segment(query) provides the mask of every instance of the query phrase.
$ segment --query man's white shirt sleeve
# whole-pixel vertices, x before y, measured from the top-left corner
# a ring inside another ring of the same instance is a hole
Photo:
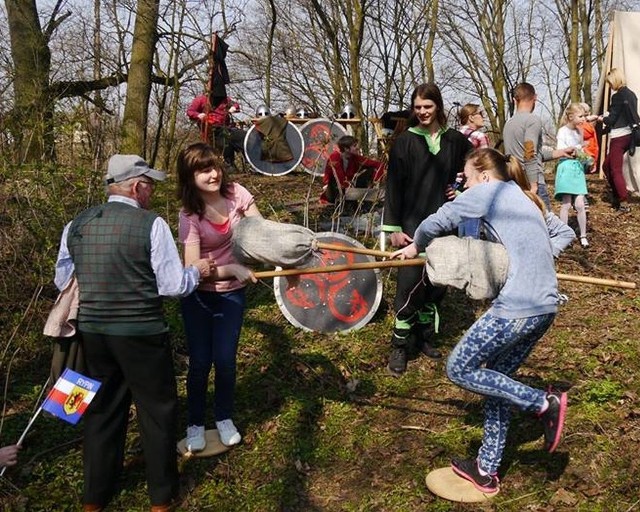
[[[184,268],[179,256],[178,251],[168,224],[159,216],[153,223],[151,231],[151,264],[156,277],[159,296],[184,296],[190,294],[198,286],[200,278],[199,270],[194,266]]]

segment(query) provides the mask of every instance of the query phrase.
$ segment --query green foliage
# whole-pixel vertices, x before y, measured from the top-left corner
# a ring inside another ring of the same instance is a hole
[[[592,382],[588,383],[582,393],[582,395],[587,402],[598,405],[617,401],[622,397],[624,389],[619,383],[607,379],[605,380]]]

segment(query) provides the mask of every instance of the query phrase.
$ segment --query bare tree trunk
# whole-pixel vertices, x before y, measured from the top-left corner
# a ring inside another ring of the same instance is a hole
[[[602,61],[605,55],[605,43],[606,39],[602,29],[603,25],[602,6],[600,0],[594,0],[594,23],[595,31],[594,36],[596,57],[600,71],[602,71]],[[608,22],[612,22],[611,18]]]
[[[160,147],[162,139],[164,142],[164,152],[162,156],[162,169],[168,169],[173,161],[177,153],[182,147],[179,141],[176,141],[176,128],[180,105],[179,101],[181,89],[181,83],[179,79],[175,79],[170,83],[166,83],[164,90],[168,93],[171,89],[171,104],[165,107],[164,95],[160,103],[162,107],[160,111],[162,116],[168,115],[169,119],[168,123],[160,122],[158,128],[158,138],[157,142],[158,150],[163,149]],[[172,71],[173,76],[178,77],[180,72],[179,52],[183,45],[183,41],[185,18],[187,15],[187,7],[186,2],[179,2],[179,6],[174,7],[172,13],[172,24],[173,30],[171,34],[171,42],[168,46],[170,50],[168,56],[168,66]],[[160,132],[164,137],[160,140]],[[165,109],[169,112],[164,114]]]
[[[103,142],[104,136],[102,122],[103,121],[102,112],[103,101],[101,91],[97,90],[94,96],[94,107],[89,115],[88,124],[90,128],[89,133],[93,151],[93,166],[97,169],[104,158],[103,151]],[[93,76],[94,80],[100,80],[102,77],[102,50],[101,31],[102,27],[101,18],[101,0],[94,0],[94,22],[93,49],[95,57],[93,64]]]
[[[530,11],[520,12],[522,28],[516,27],[516,22],[510,28],[511,34],[508,39],[504,28],[515,18],[514,6],[507,0],[466,0],[464,9],[457,7],[442,10],[439,16],[439,33],[447,50],[450,61],[449,68],[455,71],[450,81],[465,95],[472,91],[480,100],[491,124],[490,132],[495,142],[499,141],[509,106],[510,92],[516,83],[525,79],[529,69],[533,44],[531,34],[527,31],[531,25]],[[454,70],[464,70],[461,74]]]
[[[122,153],[135,153],[144,157],[146,152],[148,113],[149,101],[151,90],[151,79],[153,59],[157,37],[157,25],[159,9],[159,0],[139,0],[136,17],[126,100],[123,119],[121,149]]]
[[[592,20],[593,10],[589,9],[586,4],[586,0],[580,0],[579,5],[579,10],[580,32],[582,40],[582,67],[582,94],[584,101],[591,106],[592,102],[592,86],[593,78],[592,73],[594,60],[592,38],[589,29]]]
[[[426,18],[430,19],[427,43],[424,52],[424,69],[426,82],[435,82],[435,75],[433,63],[433,52],[437,30],[438,20],[439,0],[432,0],[430,3],[430,8],[427,7]]]
[[[7,0],[5,3],[8,17],[12,57],[15,71],[14,82],[14,108],[10,126],[14,132],[15,144],[15,157],[17,161],[34,163],[53,158],[55,154],[53,131],[53,103],[49,89],[51,55],[48,46],[48,36],[42,31],[35,0]]]
[[[578,41],[580,33],[579,13],[578,0],[571,0],[570,5],[570,16],[571,24],[567,35],[569,50],[569,57],[568,61],[569,75],[570,98],[572,102],[579,102],[581,99],[581,79],[579,71],[578,52]]]
[[[329,78],[334,96],[334,111],[336,107],[337,98],[342,98],[347,88],[342,63],[342,58],[340,46],[339,35],[337,31],[338,24],[334,20],[332,14],[325,11],[325,6],[331,9],[337,10],[339,8],[333,3],[325,3],[318,0],[311,0],[312,8],[326,34],[326,39],[331,50],[329,57],[331,73]]]

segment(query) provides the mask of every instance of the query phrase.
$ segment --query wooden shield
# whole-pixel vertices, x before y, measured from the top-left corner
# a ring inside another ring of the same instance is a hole
[[[340,331],[344,332],[360,328],[368,323],[378,309],[382,296],[382,285],[379,269],[368,269],[325,273],[301,275],[297,284],[289,289],[286,277],[278,277],[274,279],[274,289],[277,303],[285,317],[294,325],[308,331],[331,333]],[[320,250],[310,266],[330,266],[374,261],[374,257],[334,250]],[[362,244],[347,236],[339,233],[326,232],[316,234],[317,241],[322,242],[363,248]]]
[[[300,163],[302,159],[304,150],[304,142],[300,130],[290,122],[286,126],[285,137],[293,155],[293,159],[286,162],[270,162],[262,159],[262,139],[260,134],[256,129],[255,125],[248,130],[244,141],[244,148],[245,156],[251,167],[259,173],[276,176],[287,174],[297,167]]]
[[[190,457],[208,457],[224,453],[232,448],[223,444],[222,445],[217,429],[210,429],[205,431],[206,446],[201,452],[189,452],[187,445],[186,438],[184,438],[178,442],[177,447],[178,452],[183,456]]]
[[[301,164],[305,171],[316,176],[323,176],[325,165],[328,158],[331,153],[338,149],[337,140],[341,137],[348,134],[346,129],[337,122],[322,118],[310,120],[300,128],[305,145],[304,152]]]
[[[438,496],[451,501],[463,503],[478,503],[485,502],[496,496],[498,492],[488,494],[477,490],[470,482],[455,474],[450,467],[444,467],[431,471],[426,477],[426,484],[429,490]]]

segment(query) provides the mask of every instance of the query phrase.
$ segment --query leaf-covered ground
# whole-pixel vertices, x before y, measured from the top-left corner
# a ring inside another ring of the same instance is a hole
[[[252,287],[239,355],[236,422],[244,437],[243,444],[213,459],[180,459],[182,498],[179,511],[425,511],[478,510],[480,506],[449,503],[429,493],[423,480],[430,470],[447,465],[452,455],[473,456],[481,439],[482,399],[451,384],[444,374],[444,363],[420,358],[411,361],[406,375],[393,379],[385,370],[391,326],[389,302],[393,296],[394,272],[382,271],[384,299],[376,315],[362,330],[329,335],[302,331],[288,323],[277,306],[270,281]],[[531,415],[515,413],[501,472],[502,492],[482,509],[501,511],[640,511],[640,409],[639,292],[563,281],[560,288],[570,299],[520,372],[521,379],[540,387],[552,385],[569,391],[569,409],[564,440],[555,455],[542,451],[541,426]],[[72,427],[45,415],[37,420],[26,439],[19,466],[8,471],[0,483],[2,510],[78,510],[82,478],[82,426]],[[49,283],[57,239],[50,235],[45,249],[53,254],[41,270],[42,293],[29,302],[34,290],[25,290],[27,305],[12,312],[12,344],[3,349],[3,369],[16,347],[27,346],[28,354],[19,351],[7,377],[2,445],[16,440],[26,425],[47,374],[49,359],[47,340],[37,333],[55,294]],[[610,210],[604,182],[590,175],[589,249],[583,250],[577,243],[558,260],[558,272],[638,282],[640,203],[627,215]],[[255,194],[264,215],[275,220],[303,223],[320,230],[330,216],[302,208],[283,207],[318,195],[318,179],[298,172],[275,178],[242,172],[235,177]],[[130,449],[120,491],[109,510],[148,510],[143,469],[134,417],[128,441]],[[485,307],[452,290],[444,300],[439,345],[447,353],[464,330]],[[170,300],[166,308],[173,332],[181,400],[180,427],[185,427],[185,379],[187,363],[177,305]],[[159,210],[174,223],[177,209],[170,198]],[[10,216],[3,216],[3,230],[10,222]]]

